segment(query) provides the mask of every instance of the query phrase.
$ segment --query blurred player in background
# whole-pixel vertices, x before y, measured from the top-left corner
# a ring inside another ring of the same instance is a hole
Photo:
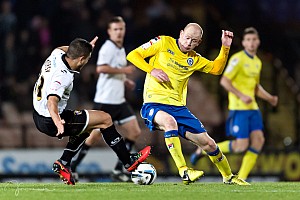
[[[187,84],[190,76],[196,71],[218,75],[222,73],[226,64],[227,59],[233,36],[232,32],[223,30],[221,38],[222,46],[219,54],[214,61],[208,60],[192,50],[202,42],[203,29],[196,23],[189,23],[180,33],[178,40],[168,36],[160,36],[153,39],[134,50],[128,54],[127,59],[139,68],[147,73],[144,85],[144,103],[140,113],[144,119],[146,124],[151,131],[156,129],[164,131],[165,143],[177,167],[184,184],[188,184],[195,181],[201,177],[205,172],[197,170],[188,167],[182,152],[179,136],[192,142],[199,146],[206,151],[213,163],[216,165],[223,177],[223,182],[227,184],[249,185],[248,183],[233,175],[227,160],[212,138],[208,134],[201,122],[190,112],[186,106]],[[144,59],[149,57],[149,64]]]
[[[239,178],[246,180],[249,174],[256,162],[258,156],[264,144],[263,123],[262,116],[255,99],[255,95],[269,102],[272,106],[276,106],[279,98],[270,94],[260,85],[260,76],[262,65],[261,60],[256,55],[260,42],[259,35],[256,29],[252,27],[244,29],[242,44],[245,50],[235,53],[230,59],[227,67],[221,79],[220,84],[228,91],[229,105],[229,115],[226,124],[226,135],[235,137],[235,140],[227,140],[217,144],[223,153],[237,153],[246,152],[243,158],[242,164],[238,173]],[[197,160],[205,153],[199,148],[191,157],[191,163],[196,164]]]
[[[142,134],[135,115],[132,109],[125,99],[125,86],[130,89],[134,89],[135,83],[131,80],[126,78],[126,74],[131,74],[136,68],[132,65],[128,65],[126,58],[126,54],[123,45],[126,30],[125,23],[122,17],[116,16],[111,19],[108,23],[107,32],[109,36],[99,51],[96,70],[99,75],[94,102],[94,109],[101,110],[110,114],[114,123],[118,124],[122,133],[125,138],[125,145],[130,152],[137,138]],[[95,132],[90,135],[76,157],[72,160],[71,167],[72,171],[75,172],[77,167],[85,156],[92,145],[101,140],[101,135]],[[126,182],[131,181],[129,174],[124,172],[122,163],[119,159],[111,175],[114,181],[121,181]],[[78,174],[73,172],[75,179],[78,179]]]
[[[54,162],[53,167],[53,171],[59,174],[60,178],[67,184],[73,185],[75,184],[70,167],[71,160],[78,151],[81,146],[92,131],[100,130],[105,141],[113,150],[122,161],[125,167],[129,171],[133,171],[140,163],[146,159],[150,152],[150,147],[147,147],[137,154],[130,154],[126,147],[121,135],[116,130],[110,115],[102,111],[90,110],[66,110],[67,102],[73,87],[74,74],[80,72],[83,67],[89,60],[98,37],[95,37],[90,43],[83,39],[78,38],[72,41],[69,46],[65,46],[54,49],[43,65],[33,91],[33,103],[34,107],[33,118],[36,126],[38,130],[48,135],[48,136],[61,138],[65,136],[69,136],[69,140],[61,158]]]

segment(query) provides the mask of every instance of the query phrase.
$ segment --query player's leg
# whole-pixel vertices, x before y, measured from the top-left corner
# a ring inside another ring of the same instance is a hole
[[[261,130],[251,131],[250,137],[251,145],[246,152],[243,158],[241,167],[238,174],[240,178],[246,180],[251,171],[256,163],[258,156],[264,144],[265,139],[264,136],[263,132]]]
[[[155,116],[154,119],[155,124],[157,124],[157,128],[164,131],[165,142],[168,149],[179,171],[182,167],[186,167],[186,164],[185,159],[182,153],[181,145],[180,140],[178,136],[178,128],[177,123],[174,117],[167,113],[163,111],[158,111]]]
[[[156,129],[164,131],[165,143],[178,169],[179,173],[182,178],[184,183],[187,184],[193,182],[203,175],[203,171],[192,170],[187,167],[185,159],[182,152],[178,129],[177,122],[173,116],[169,112],[174,114],[178,113],[177,106],[170,106],[161,104],[157,104],[147,103],[149,104],[144,104],[141,110],[141,115],[144,120],[145,118],[145,123],[150,130],[151,131]]]
[[[241,118],[238,116],[237,116],[239,112],[237,111],[230,111],[228,117],[226,121],[226,135],[229,136],[234,136],[238,135],[237,130],[240,130],[239,123],[240,125],[239,119],[243,119],[241,121],[246,120],[248,119]],[[233,152],[232,145],[233,140],[226,140],[221,142],[220,142],[217,144],[220,150],[224,153],[229,153]],[[197,165],[196,164],[200,158],[207,154],[206,153],[206,152],[199,147],[198,147],[196,151],[192,154],[190,160],[193,165]],[[247,125],[243,126],[246,127],[246,126]]]
[[[163,111],[158,111],[154,118],[154,122],[158,125],[158,128],[165,131],[164,138],[165,136],[165,143],[178,169],[179,173],[179,174],[182,178],[184,184],[188,184],[193,182],[200,178],[204,173],[203,171],[195,170],[187,167],[185,159],[182,152],[181,144],[180,140],[178,136],[179,136],[177,123],[174,117],[167,113]]]
[[[75,185],[75,184],[70,167],[71,160],[76,154],[84,143],[84,142],[89,135],[89,132],[86,131],[86,127],[88,126],[88,112],[84,110],[76,111],[68,110],[64,110],[61,114],[61,118],[65,120],[65,126],[64,124],[65,131],[62,136],[69,136],[69,140],[63,152],[62,156],[58,160],[54,162],[53,167],[53,171],[59,174],[60,178],[67,184]]]
[[[77,166],[78,166],[87,154],[91,146],[92,146],[101,140],[101,135],[100,130],[94,129],[96,130],[92,131],[88,138],[87,138],[85,142],[80,149],[76,156],[72,159],[71,166],[71,170],[72,170],[75,181],[78,181],[78,173],[76,173]]]
[[[150,149],[151,149],[149,146],[140,151],[139,153],[135,155],[131,155],[127,149],[124,141],[122,137],[118,132],[115,127],[109,114],[106,113],[102,111],[90,110],[89,111],[89,124],[87,128],[89,130],[97,129],[101,128],[100,129],[104,140],[117,155],[118,157],[122,162],[127,171],[132,171],[142,162],[147,158],[150,153]]]
[[[125,144],[129,152],[132,150],[134,144],[137,139],[141,134],[141,130],[138,124],[138,122],[135,116],[133,115],[131,115],[122,120],[118,121],[120,125],[118,127],[122,134],[125,139]],[[128,173],[124,173],[123,170],[123,165],[121,161],[119,160],[118,160],[113,171],[112,172],[112,178],[116,181],[128,182],[131,181],[131,180]]]
[[[251,185],[250,184],[236,176],[233,175],[230,167],[226,157],[218,147],[215,142],[206,132],[198,134],[190,133],[191,132],[186,132],[186,138],[196,144],[202,149],[206,152],[210,159],[216,166],[221,174],[223,178],[223,182],[226,184]]]
[[[210,159],[217,167],[223,177],[228,177],[232,175],[232,173],[228,162],[226,157],[225,156],[216,144],[214,140],[205,132],[196,134],[191,132],[187,131],[185,137],[197,145],[204,151],[206,152]]]

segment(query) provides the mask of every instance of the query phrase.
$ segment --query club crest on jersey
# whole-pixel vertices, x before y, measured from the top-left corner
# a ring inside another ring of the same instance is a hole
[[[82,113],[83,112],[79,110],[75,110],[74,113],[74,115],[81,115]]]
[[[188,65],[191,66],[192,66],[194,62],[193,58],[188,58],[187,61]]]
[[[144,50],[148,49],[148,48],[160,40],[162,39],[158,36],[159,37],[155,37],[155,38],[150,40],[150,41],[146,43],[141,46]]]

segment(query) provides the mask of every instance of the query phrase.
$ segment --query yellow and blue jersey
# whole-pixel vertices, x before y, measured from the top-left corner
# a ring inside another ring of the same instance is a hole
[[[218,56],[214,61],[210,61],[194,51],[192,51],[185,53],[181,52],[178,46],[176,39],[168,36],[160,36],[153,39],[134,50],[129,53],[127,57],[128,60],[139,68],[147,72],[147,74],[144,85],[144,103],[158,103],[177,106],[185,106],[186,104],[188,78],[196,71],[218,75],[222,73],[228,57],[229,47],[222,46],[221,50]],[[169,77],[170,81],[161,83],[154,77],[150,73],[154,68],[163,70]],[[149,63],[147,63],[143,60],[149,57]]]
[[[255,96],[256,88],[259,83],[260,79],[260,74],[262,66],[261,60],[257,56],[251,57],[247,52],[243,50],[238,52],[232,56],[229,60],[228,65],[225,70],[224,76],[231,80],[233,86],[241,92],[246,95],[250,96],[254,100],[250,104],[246,104],[239,98],[233,93],[229,92],[228,96],[229,102],[229,107],[228,105],[229,110],[257,110],[258,108],[257,101],[256,103]]]

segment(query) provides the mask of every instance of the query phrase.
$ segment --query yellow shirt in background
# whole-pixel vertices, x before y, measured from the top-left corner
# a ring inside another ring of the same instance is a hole
[[[255,97],[255,93],[256,87],[259,83],[260,78],[260,74],[262,66],[261,60],[256,56],[252,57],[243,50],[233,55],[229,60],[228,65],[225,70],[224,76],[231,80],[234,87],[244,94],[249,96],[254,100],[250,104],[246,104],[239,99],[235,94],[229,92],[228,96],[229,100],[229,110],[257,110],[258,106]]]

